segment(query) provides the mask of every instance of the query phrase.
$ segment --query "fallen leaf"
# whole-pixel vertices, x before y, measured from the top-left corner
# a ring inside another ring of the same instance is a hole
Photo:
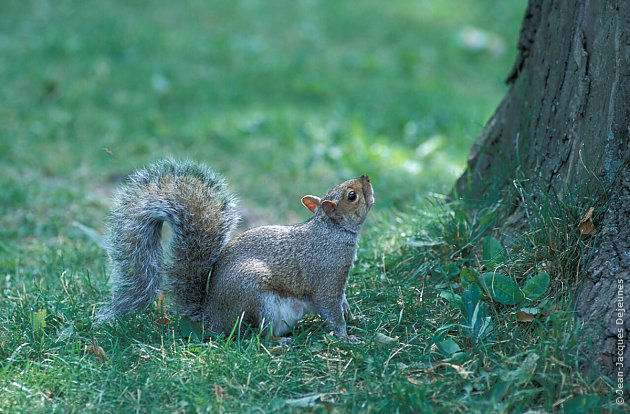
[[[163,316],[157,317],[155,320],[156,324],[164,326],[169,324],[171,321],[171,320],[168,316],[164,315]]]
[[[548,317],[550,313],[553,314],[554,314],[560,311],[560,306],[558,305],[556,305],[551,308],[547,308],[547,309],[542,311],[542,316],[546,318],[547,317]]]
[[[322,397],[327,394],[315,394],[308,396],[304,397],[295,399],[288,399],[284,400],[284,404],[290,407],[299,408],[312,408],[322,403]]]
[[[46,309],[43,308],[39,310],[31,313],[31,320],[33,328],[34,331],[37,332],[42,331],[46,326],[46,321],[47,313]]]
[[[391,337],[381,333],[376,333],[375,337],[374,338],[376,345],[382,346],[391,344],[397,342],[398,338],[399,337]]]
[[[592,215],[594,211],[594,207],[590,207],[589,209],[580,222],[578,226],[579,231],[584,235],[591,235],[595,233],[595,226],[592,220]]]
[[[536,316],[534,315],[538,315],[541,313],[541,309],[536,307],[523,307],[519,309],[521,310],[520,311]]]
[[[526,323],[531,322],[534,320],[534,315],[531,314],[520,310],[516,312],[517,321],[520,322]]]
[[[95,355],[100,362],[108,361],[108,357],[106,353],[103,348],[97,345],[87,345],[86,348],[86,352]]]
[[[226,390],[218,384],[214,384],[214,391],[216,398],[219,403],[223,401],[228,394]]]
[[[473,372],[467,370],[462,367],[461,366],[445,362],[441,362],[433,366],[426,371],[431,372],[432,372],[441,367],[447,367],[451,368],[457,372],[463,379],[467,379],[470,375]]]
[[[408,376],[407,379],[411,384],[418,385],[419,383],[418,379],[414,378],[415,377]]]

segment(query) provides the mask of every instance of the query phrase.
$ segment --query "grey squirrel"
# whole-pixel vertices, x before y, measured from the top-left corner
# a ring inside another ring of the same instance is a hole
[[[317,312],[337,337],[348,342],[358,342],[357,337],[347,334],[346,323],[350,310],[345,294],[349,271],[355,257],[361,228],[374,200],[373,190],[369,177],[365,175],[336,185],[322,198],[311,195],[303,196],[302,203],[314,214],[308,221],[290,226],[263,226],[250,229],[231,239],[230,235],[240,219],[237,210],[235,196],[229,192],[224,179],[205,165],[190,161],[165,160],[134,172],[118,192],[108,225],[108,249],[111,265],[111,301],[98,312],[95,320],[102,322],[130,313],[151,303],[162,289],[172,295],[179,313],[204,324],[206,331],[230,333],[237,322],[242,321],[276,336],[285,336],[306,313]],[[168,260],[164,260],[161,239],[162,224],[167,221],[172,229]]]

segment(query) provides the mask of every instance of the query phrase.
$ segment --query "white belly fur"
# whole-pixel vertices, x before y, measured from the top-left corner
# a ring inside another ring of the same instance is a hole
[[[273,293],[265,293],[266,314],[270,316],[271,321],[265,321],[265,324],[272,323],[273,336],[281,336],[287,334],[303,316],[311,311],[311,307],[310,303],[304,300],[290,297],[281,297]]]

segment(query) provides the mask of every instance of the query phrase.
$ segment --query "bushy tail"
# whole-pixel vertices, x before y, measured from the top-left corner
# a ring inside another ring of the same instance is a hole
[[[101,322],[126,314],[152,303],[159,291],[165,275],[169,285],[168,294],[173,297],[180,313],[195,319],[201,319],[207,282],[212,267],[229,238],[231,232],[239,220],[234,196],[228,191],[224,179],[202,164],[189,161],[179,162],[166,160],[136,171],[128,178],[128,182],[119,191],[108,225],[108,251],[111,263],[111,301],[97,314],[96,321]],[[164,221],[168,222],[172,230],[169,259],[165,264],[161,241],[161,229]]]

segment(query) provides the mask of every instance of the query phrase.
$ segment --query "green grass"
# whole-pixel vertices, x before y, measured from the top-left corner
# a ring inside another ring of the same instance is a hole
[[[530,407],[550,411],[594,404],[600,407],[613,401],[604,382],[578,373],[581,349],[570,303],[577,260],[589,248],[586,241],[565,237],[573,220],[582,213],[571,200],[534,207],[531,223],[499,263],[502,271],[522,288],[534,265],[544,261],[554,281],[545,296],[532,305],[548,313],[527,324],[515,322],[515,307],[496,305],[486,295],[479,299],[494,329],[486,338],[473,338],[460,326],[462,311],[445,300],[444,291],[463,296],[462,268],[486,271],[480,245],[500,219],[500,208],[488,205],[474,214],[465,205],[421,201],[428,192],[446,192],[462,169],[468,149],[504,93],[503,79],[513,59],[524,2],[396,1],[389,2],[281,1],[191,1],[182,6],[162,1],[139,2],[9,1],[0,3],[0,121],[0,411],[197,412],[331,411],[336,412],[518,412]],[[108,327],[91,327],[95,306],[107,296],[106,255],[74,222],[101,230],[113,188],[130,169],[167,156],[205,161],[226,176],[242,200],[249,222],[289,223],[308,217],[298,200],[305,193],[321,194],[340,180],[367,172],[375,184],[377,203],[365,231],[348,293],[355,318],[349,332],[365,338],[362,345],[346,345],[329,336],[320,319],[312,316],[298,325],[293,345],[285,350],[252,336],[228,340],[216,336],[207,342],[185,338],[176,322],[161,325],[154,307]],[[482,28],[487,41],[478,49],[464,44],[461,38],[474,39],[474,28]],[[106,357],[91,352],[101,346]]]
[[[486,1],[474,6],[448,2],[396,1],[386,5],[373,1],[357,5],[331,1],[235,2],[188,2],[185,7],[173,7],[163,2],[35,2],[9,1],[0,5],[3,61],[0,76],[4,81],[0,114],[3,143],[0,149],[8,163],[2,186],[18,179],[37,185],[44,180],[83,186],[94,191],[111,186],[108,177],[127,173],[132,168],[165,156],[200,158],[226,174],[249,207],[269,212],[263,201],[273,197],[281,207],[280,215],[300,210],[296,198],[304,192],[322,192],[334,182],[351,175],[369,172],[380,188],[381,200],[398,205],[421,192],[447,189],[462,168],[469,145],[489,117],[504,89],[502,79],[512,60],[523,4],[506,6],[501,1]],[[460,39],[467,26],[482,27],[502,39],[503,51],[476,50],[465,47]]]

